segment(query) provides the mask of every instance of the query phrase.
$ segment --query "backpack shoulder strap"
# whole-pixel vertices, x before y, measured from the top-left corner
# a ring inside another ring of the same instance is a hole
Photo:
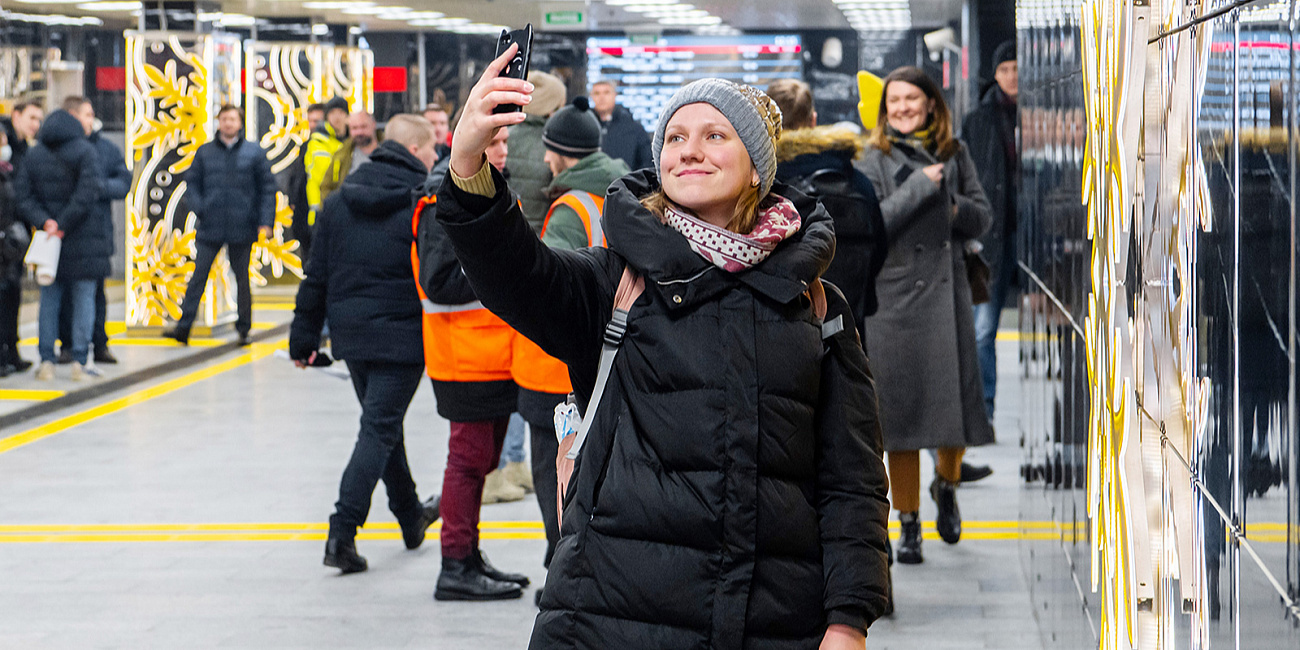
[[[612,370],[612,365],[627,329],[627,316],[631,307],[644,291],[644,278],[640,277],[630,266],[626,266],[623,272],[615,296],[612,316],[606,326],[596,381],[591,396],[572,445],[566,457],[571,460],[576,460],[586,439],[593,421],[595,412],[601,401]]]

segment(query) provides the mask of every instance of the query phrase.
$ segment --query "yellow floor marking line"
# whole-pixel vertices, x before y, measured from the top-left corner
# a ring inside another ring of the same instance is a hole
[[[0,524],[0,543],[130,543],[175,542],[324,541],[328,535],[328,525],[323,522],[292,522],[288,523],[92,524]],[[1071,526],[1051,521],[965,521],[961,539],[968,541],[1071,541],[1086,539],[1086,526]],[[541,540],[546,537],[540,521],[482,521],[480,537],[493,540]],[[399,525],[394,522],[370,523],[359,531],[358,538],[365,540],[396,540],[401,538]],[[1285,543],[1285,535],[1268,534],[1250,537],[1254,541],[1268,543]],[[940,540],[932,521],[923,522],[923,540]],[[440,528],[440,521],[429,529],[430,538],[437,539]],[[898,539],[897,522],[891,522],[891,539]]]
[[[127,395],[5,438],[0,438],[0,454],[4,453],[42,439],[58,434],[95,419],[153,399],[270,356],[280,345],[276,343],[253,343],[250,350],[232,359],[196,370],[185,375],[140,390]]]
[[[0,400],[31,401],[49,401],[65,395],[65,391],[53,390],[0,389]]]

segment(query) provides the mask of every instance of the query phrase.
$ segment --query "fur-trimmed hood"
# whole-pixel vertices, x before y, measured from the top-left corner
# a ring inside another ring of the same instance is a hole
[[[776,144],[778,162],[787,162],[801,155],[826,153],[832,151],[851,152],[850,158],[857,158],[863,150],[863,142],[857,134],[846,128],[829,125],[803,129],[785,131]]]

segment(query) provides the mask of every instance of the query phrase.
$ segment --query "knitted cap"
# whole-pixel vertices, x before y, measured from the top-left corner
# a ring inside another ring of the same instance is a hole
[[[1017,53],[1016,42],[1013,40],[1006,40],[997,46],[994,52],[993,59],[993,64],[994,70],[999,65],[1004,62],[1017,60]]]
[[[555,112],[547,121],[544,127],[542,140],[546,148],[561,155],[578,158],[582,158],[600,151],[602,131],[601,126],[586,97],[575,97],[572,104]]]
[[[338,109],[348,113],[350,109],[348,102],[345,98],[336,96],[329,100],[325,105],[325,109],[326,113]]]
[[[780,138],[782,117],[779,107],[766,94],[753,87],[717,78],[706,78],[688,84],[674,94],[662,113],[652,141],[652,150],[656,172],[660,169],[660,156],[664,143],[666,127],[677,110],[686,105],[697,103],[707,103],[723,114],[732,125],[748,152],[760,179],[760,196],[766,196],[775,179],[777,163],[775,141]]]
[[[566,88],[562,80],[551,74],[539,71],[531,71],[528,75],[527,80],[534,85],[531,102],[525,105],[523,109],[524,114],[548,117],[565,105]]]

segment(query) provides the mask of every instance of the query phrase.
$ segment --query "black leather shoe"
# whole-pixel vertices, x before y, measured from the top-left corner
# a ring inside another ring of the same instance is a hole
[[[183,331],[178,328],[173,327],[173,328],[164,329],[160,335],[165,338],[170,338],[175,340],[182,345],[188,345],[189,331]]]
[[[961,464],[960,483],[968,483],[978,481],[988,477],[994,472],[988,465],[980,466],[974,466],[968,463],[964,462]]]
[[[238,333],[238,346],[248,346],[251,342],[248,332]]]
[[[523,589],[516,583],[499,581],[489,577],[479,570],[475,556],[472,552],[469,557],[460,560],[444,557],[434,596],[435,601],[484,601],[518,599],[523,595]]]
[[[477,558],[477,567],[483,574],[495,580],[504,582],[513,583],[522,588],[529,586],[530,580],[526,575],[502,572],[491,565],[485,553],[479,549],[475,549],[468,558],[472,560]]]
[[[413,550],[419,548],[425,539],[427,530],[440,516],[440,495],[436,495],[422,504],[419,517],[413,521],[405,522],[400,522],[404,544],[408,550]]]
[[[936,528],[941,538],[948,544],[955,544],[959,542],[961,535],[961,517],[956,498],[956,492],[957,484],[936,477],[930,487],[930,493],[938,508],[938,514],[936,518]]]
[[[69,348],[65,347],[61,347],[60,351],[56,360],[57,365],[67,365],[72,363],[74,359]]]
[[[348,574],[366,571],[368,567],[366,560],[357,553],[354,539],[331,536],[327,541],[323,564],[327,566],[340,569],[342,574]]]
[[[16,347],[10,347],[7,351],[6,357],[0,362],[13,366],[15,372],[25,372],[33,366],[32,362],[22,359]]]
[[[118,364],[118,360],[107,346],[96,349],[94,353],[94,359],[97,364]]]
[[[923,562],[921,547],[922,541],[919,513],[913,512],[911,513],[900,513],[899,517],[901,526],[901,533],[897,550],[897,561],[902,564],[919,564]]]

